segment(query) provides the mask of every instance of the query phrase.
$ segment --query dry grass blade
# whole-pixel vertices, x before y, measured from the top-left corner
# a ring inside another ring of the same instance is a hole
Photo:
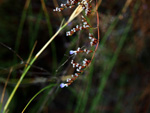
[[[3,102],[5,93],[8,82],[9,79],[12,71],[14,69],[11,67],[6,81],[5,84],[2,94],[1,99],[1,105]]]
[[[79,5],[72,14],[66,24],[68,24],[70,22],[76,17],[83,11],[83,9],[81,5]]]
[[[28,65],[30,61],[34,50],[36,46],[37,42],[38,41],[36,41],[32,49],[28,59],[26,64],[25,67],[26,69],[27,65],[27,63]]]

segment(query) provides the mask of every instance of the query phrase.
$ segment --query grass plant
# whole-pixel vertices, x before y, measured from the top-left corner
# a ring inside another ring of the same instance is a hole
[[[13,49],[0,42],[1,46],[9,50],[14,54],[13,66],[0,70],[0,74],[9,76],[7,77],[0,77],[0,83],[5,85],[2,93],[0,107],[0,111],[4,113],[20,112],[39,113],[51,112],[56,113],[68,112],[69,113],[103,113],[110,112],[119,113],[124,111],[123,107],[132,112],[137,110],[132,108],[134,103],[143,102],[149,93],[148,88],[146,93],[141,92],[136,95],[138,99],[131,99],[127,94],[133,91],[126,86],[130,78],[128,78],[130,69],[125,70],[124,67],[120,69],[121,75],[117,70],[121,61],[120,56],[123,50],[127,47],[131,40],[127,37],[133,37],[134,22],[135,16],[137,13],[141,3],[139,0],[135,4],[133,0],[129,0],[122,2],[118,0],[113,1],[113,4],[104,4],[108,1],[98,0],[74,0],[78,3],[76,8],[75,4],[58,8],[59,1],[53,0],[55,8],[52,5],[52,1],[45,0],[41,0],[39,6],[38,13],[34,14],[36,9],[33,4],[34,2],[30,0],[26,0],[20,17],[20,21],[17,30],[17,34],[15,44]],[[21,89],[22,95],[26,96],[28,92],[30,97],[24,97],[28,99],[21,104],[18,111],[12,106],[18,106],[17,96]],[[41,36],[43,35],[39,42],[38,36],[42,30],[40,29],[47,29],[47,32],[49,39],[41,48],[42,40],[46,41],[44,32]],[[86,1],[88,2],[92,1],[91,6],[92,6],[91,15],[87,17],[85,12]],[[85,24],[91,26],[88,28],[82,26],[82,32],[76,28],[76,32],[74,26],[75,24],[81,26],[79,21],[83,19]],[[102,17],[101,13],[112,16],[113,19],[108,22],[104,23]],[[24,51],[23,49],[23,54],[27,54],[23,58],[18,55],[22,53],[22,41],[26,41],[26,47],[30,50]],[[28,91],[28,86],[34,86],[39,88],[32,92]],[[41,68],[36,65],[47,63],[51,63],[50,67],[48,66]],[[37,73],[44,72],[48,75],[43,74],[38,77],[34,72],[38,69]],[[124,103],[132,101],[129,107],[124,107]],[[65,48],[63,55],[57,54],[63,52],[60,44],[61,43]],[[113,74],[116,73],[117,83],[113,79]],[[24,35],[28,31],[28,40],[27,42]],[[112,6],[119,2],[123,6]],[[117,7],[122,7],[117,9],[116,14],[112,11]],[[134,87],[140,83],[135,80]],[[106,6],[110,8],[107,13],[105,10]],[[48,46],[50,46],[50,54],[48,54],[49,49]],[[44,57],[50,55],[50,59]],[[22,63],[18,63],[18,57]],[[66,37],[64,32],[69,33]],[[53,9],[59,12],[53,12],[52,9]],[[146,112],[150,108],[145,108]],[[57,36],[58,40],[54,41]],[[89,53],[88,54],[88,50],[93,52]],[[2,64],[0,59],[0,61],[0,67]],[[48,72],[46,68],[50,68]],[[7,98],[6,94],[10,94]],[[130,98],[125,100],[122,98]],[[114,106],[110,102],[115,103]],[[69,32],[65,31],[71,29]],[[115,93],[116,98],[112,92]],[[55,18],[57,14],[58,18]],[[62,36],[64,40],[61,40]],[[82,69],[79,69],[80,65]],[[21,73],[17,73],[21,70]],[[133,84],[129,84],[130,87]],[[105,88],[107,93],[105,94]],[[79,1],[84,3],[79,3]],[[4,101],[6,97],[6,102]],[[70,1],[72,0],[65,0]]]
[[[31,61],[27,67],[25,68],[23,73],[17,83],[10,96],[4,108],[4,109],[3,113],[5,113],[8,107],[8,106],[12,99],[14,95],[20,84],[24,78],[26,74],[30,68],[31,66],[39,56],[46,48],[55,38],[63,28],[67,26],[68,22],[69,23],[83,11],[81,10],[83,10],[81,6],[78,6],[74,12],[72,14],[67,22],[62,26],[61,25],[59,29],[50,39],[41,49],[35,56]],[[46,12],[45,5],[44,4],[44,0],[41,0],[42,5],[45,12]],[[19,25],[22,26],[22,25],[23,24]],[[26,4],[25,7],[26,9]],[[23,23],[22,21],[21,23]]]

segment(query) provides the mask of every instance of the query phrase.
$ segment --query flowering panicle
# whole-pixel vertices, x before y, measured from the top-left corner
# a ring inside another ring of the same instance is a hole
[[[91,27],[88,23],[84,16],[83,15],[81,16],[82,20],[82,24],[78,25],[76,25],[76,27],[67,32],[66,31],[66,36],[71,36],[76,32],[80,30],[87,29]]]
[[[82,69],[84,69],[89,65],[91,61],[86,59],[86,58],[82,61],[82,65],[79,65],[81,64],[74,62],[72,59],[71,63],[73,66],[73,68],[76,68],[76,73],[71,75],[71,77],[69,78],[67,78],[66,83],[61,83],[60,86],[61,88],[68,87],[70,85],[71,85],[72,82],[77,79],[77,78],[84,70]]]
[[[84,10],[85,8],[85,14],[86,16],[90,14],[91,12],[91,7],[92,9],[91,2],[93,0],[89,1],[91,0],[82,0],[85,2],[80,4],[80,6],[81,4]]]
[[[83,15],[81,16],[83,24],[83,29],[86,29],[91,27],[88,23],[84,16]]]
[[[98,41],[90,32],[89,35],[89,39],[91,40],[90,43],[91,46],[95,45],[99,42]]]
[[[79,46],[77,50],[70,50],[70,54],[73,55],[71,54],[78,55],[76,54],[81,53],[85,52],[87,54],[94,52],[91,50],[84,49],[83,51]]]
[[[81,5],[84,10],[85,8],[85,15],[89,15],[91,13],[91,9],[92,7],[90,3],[93,1],[91,0],[67,0],[67,3],[65,4],[61,4],[59,9],[59,7],[57,7],[54,9],[53,10],[53,11],[57,11],[60,12],[66,8],[71,8],[75,6],[76,4]]]
[[[91,60],[89,60],[86,58],[84,58],[82,62],[79,63],[74,61],[75,60],[71,60],[71,64],[74,69],[75,69],[75,73],[71,75],[71,76],[66,79],[65,83],[61,83],[60,86],[62,88],[67,87],[72,84],[72,82],[76,80],[79,76],[80,75],[84,72],[84,70],[88,67],[91,62]],[[61,6],[60,8],[56,7],[53,11],[57,11],[59,12],[65,9],[66,8],[71,8],[75,6],[76,4],[81,5],[85,12],[85,16],[89,15],[91,12],[91,8],[92,8],[91,4],[92,0],[67,0],[67,3],[66,4],[62,4],[59,6]],[[85,30],[91,28],[91,27],[88,23],[86,19],[83,15],[81,15],[82,23],[78,25],[76,25],[76,27],[71,29],[71,30],[66,32],[66,36],[71,36],[76,32],[81,30]],[[77,55],[82,53],[83,55],[83,53],[88,54],[93,52],[92,50],[84,48],[85,49],[83,49],[79,47],[75,50],[70,50],[70,55],[72,55],[77,56]],[[89,33],[89,37],[90,41],[89,45],[93,46],[97,44],[98,42],[98,40],[92,35],[94,34]]]

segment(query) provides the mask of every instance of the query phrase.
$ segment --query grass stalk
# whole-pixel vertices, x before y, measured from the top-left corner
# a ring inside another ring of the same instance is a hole
[[[26,74],[35,60],[37,59],[35,58],[31,61],[30,65],[27,66],[27,69],[26,67],[23,73],[17,83],[11,94],[6,103],[4,107],[4,109],[3,113],[5,113],[8,107],[8,106],[10,103],[15,93],[23,79]]]
[[[27,13],[27,10],[29,6],[30,2],[30,0],[26,0],[26,1],[22,14],[20,23],[17,34],[16,42],[15,51],[18,52],[19,45],[21,38],[23,27]]]
[[[49,34],[51,37],[53,33],[52,26],[52,25],[50,21],[50,17],[48,13],[47,8],[46,8],[44,0],[41,0],[42,6],[46,19],[49,33]],[[53,69],[51,70],[55,70],[57,66],[56,61],[57,63],[57,59],[56,50],[55,43],[53,43],[55,42],[51,43],[52,57],[53,61],[52,59],[52,63],[53,67],[52,66]],[[53,71],[53,75],[54,73],[56,71]]]
[[[26,63],[25,68],[26,68],[30,61],[33,54],[33,52],[36,46],[37,42],[38,41],[36,41],[32,49],[28,59]]]
[[[125,92],[123,88],[121,88],[125,85],[127,77],[126,79],[126,72],[122,74],[121,73],[121,77],[119,81],[120,81],[119,84],[119,90],[117,94],[118,99],[117,103],[115,107],[114,113],[120,113],[122,109],[122,105],[121,107],[122,104],[121,99],[122,99]]]
[[[56,85],[52,84],[50,85],[49,85],[45,87],[35,94],[30,100],[27,104],[22,111],[22,113],[24,113],[24,112],[32,101],[42,92],[47,89],[51,88],[52,87]]]
[[[0,108],[0,112],[2,107],[3,102],[6,89],[10,76],[13,70],[13,68],[11,67],[6,81],[5,84],[2,94],[1,99]]]
[[[34,29],[31,35],[30,43],[29,47],[30,47],[31,50],[33,46],[33,45],[35,42],[36,38],[38,34],[40,23],[41,19],[43,15],[42,12],[42,8],[41,8],[39,13],[37,17],[36,23],[34,27]]]
[[[52,36],[53,30],[52,31],[52,26],[50,25],[52,25],[50,21],[49,22],[50,18],[50,17],[47,10],[44,0],[41,0],[42,7],[46,18],[47,24],[49,31],[49,35]]]

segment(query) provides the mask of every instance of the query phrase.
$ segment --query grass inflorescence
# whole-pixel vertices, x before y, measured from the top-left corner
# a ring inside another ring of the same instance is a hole
[[[2,0],[0,3],[0,26],[1,24],[0,39],[0,93],[1,100],[0,107],[0,111],[4,113],[24,112],[35,113],[47,113],[45,112],[60,113],[64,112],[67,113],[103,113],[110,112],[114,113],[127,112],[148,112],[149,108],[149,79],[147,79],[149,73],[148,50],[149,50],[148,41],[150,41],[144,37],[149,37],[148,30],[149,23],[144,21],[150,17],[146,12],[149,6],[148,1],[141,0],[128,0],[124,1],[114,0],[110,1],[94,0],[67,0],[61,1],[53,0],[40,0],[40,2],[28,0],[24,1],[8,1]]]

